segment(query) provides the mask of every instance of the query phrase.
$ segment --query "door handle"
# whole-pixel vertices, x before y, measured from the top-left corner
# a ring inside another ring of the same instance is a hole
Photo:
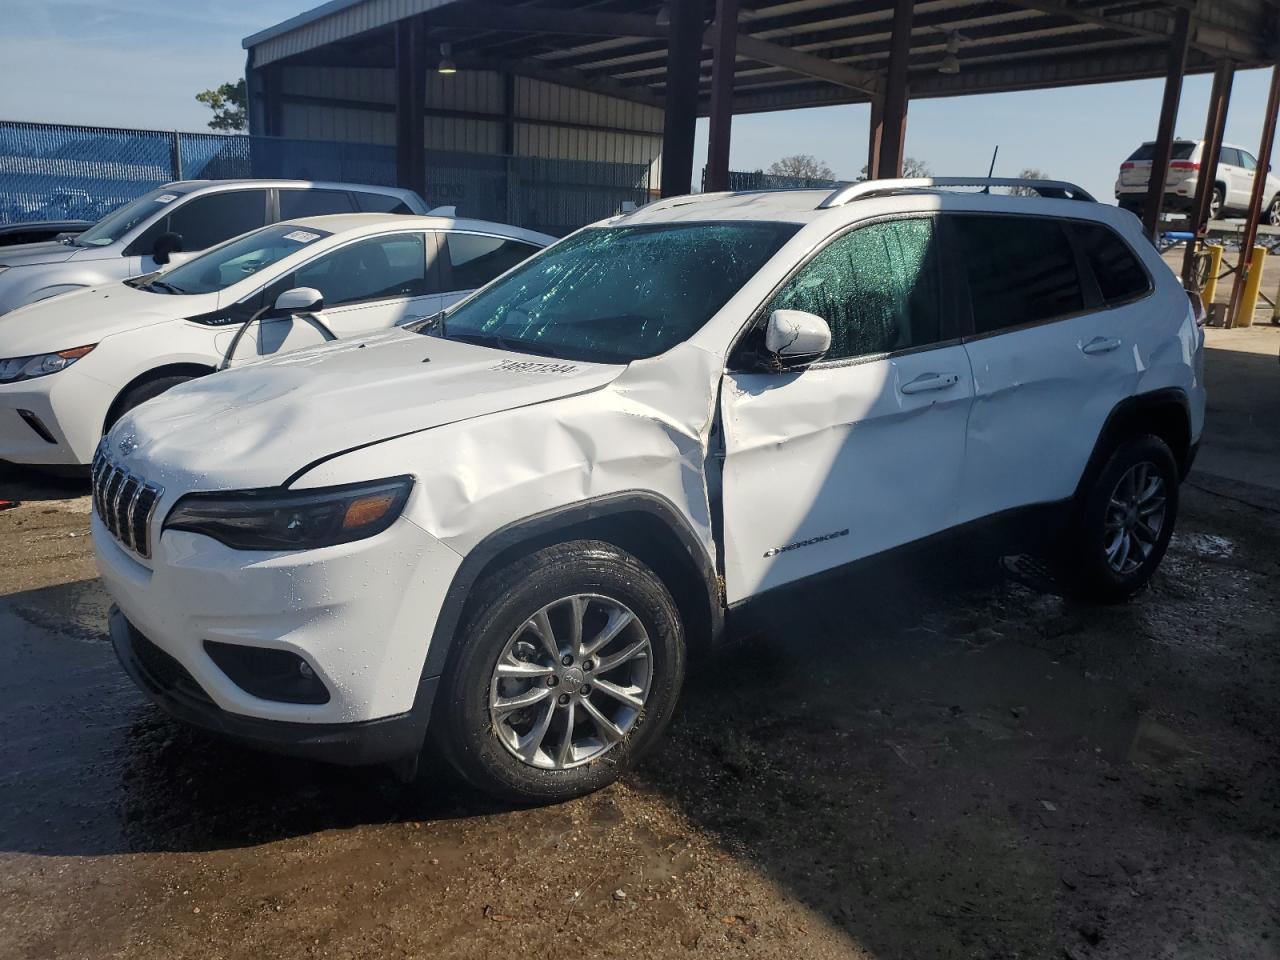
[[[1087,355],[1096,355],[1112,351],[1120,347],[1123,342],[1118,338],[1110,338],[1098,336],[1092,339],[1080,347],[1081,351]]]
[[[947,373],[926,373],[898,387],[902,394],[910,394],[947,389],[956,385],[960,379],[958,375]]]

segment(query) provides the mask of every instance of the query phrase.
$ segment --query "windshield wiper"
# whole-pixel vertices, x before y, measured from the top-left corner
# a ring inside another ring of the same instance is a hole
[[[185,293],[185,291],[165,281],[156,279],[151,281],[146,285],[145,289],[152,290],[158,290],[167,293],[181,295]]]
[[[511,352],[524,353],[555,358],[559,358],[558,353],[546,346],[518,339],[507,338],[496,334],[453,333],[447,339],[487,346],[492,346]]]

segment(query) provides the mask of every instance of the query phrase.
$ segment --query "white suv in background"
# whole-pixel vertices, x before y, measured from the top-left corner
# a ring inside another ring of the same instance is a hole
[[[44,300],[0,316],[0,460],[46,466],[88,466],[103,432],[125,413],[179,383],[237,364],[430,317],[552,242],[554,238],[507,225],[463,219],[382,214],[345,214],[302,219],[261,228],[169,269]]]
[[[165,184],[118,208],[92,226],[68,240],[13,246],[0,250],[0,313],[64,292],[144,274],[185,259],[243,233],[279,221],[317,215],[362,212],[428,214],[427,206],[413,191],[381,186],[282,180],[227,180],[223,181],[182,181]]]
[[[110,631],[124,668],[157,701],[181,719],[269,748],[354,764],[415,758],[429,730],[461,773],[482,789],[524,802],[564,799],[611,782],[659,738],[677,702],[687,656],[708,650],[742,607],[807,578],[974,525],[1020,518],[1019,530],[1053,543],[1068,581],[1095,598],[1123,599],[1151,578],[1175,526],[1180,481],[1192,460],[1203,424],[1202,335],[1191,301],[1131,216],[1056,181],[870,181],[827,192],[712,194],[664,200],[572,234],[423,326],[292,354],[184,385],[132,412],[104,440],[94,466],[92,535],[99,569],[117,604]],[[986,184],[1038,191],[1037,197],[988,195],[952,189]]]
[[[1253,154],[1241,147],[1224,144],[1220,151],[1209,215],[1211,220],[1231,215],[1244,215],[1248,210],[1258,164]],[[1203,155],[1204,141],[1174,140],[1172,147],[1171,159],[1165,185],[1164,209],[1173,212],[1190,212],[1198,185]],[[1121,166],[1115,189],[1118,206],[1141,216],[1150,179],[1154,142],[1148,142],[1141,145]],[[1264,222],[1280,226],[1280,178],[1267,172],[1263,204]]]

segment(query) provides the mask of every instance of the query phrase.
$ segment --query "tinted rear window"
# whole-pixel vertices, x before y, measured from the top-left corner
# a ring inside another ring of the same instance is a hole
[[[1133,299],[1146,293],[1151,288],[1147,273],[1128,245],[1112,229],[1099,225],[1074,224],[1072,228],[1098,283],[1103,300],[1108,304]]]
[[[1171,160],[1185,160],[1190,158],[1195,150],[1197,144],[1193,141],[1175,141],[1172,146]],[[1152,161],[1154,153],[1154,143],[1144,143],[1129,156],[1128,161]]]
[[[981,334],[1019,325],[1043,321],[1083,310],[1082,289],[1073,251],[1063,225],[1057,221],[1032,217],[954,216],[952,223],[969,286],[975,334]]]
[[[412,214],[414,211],[398,197],[385,194],[355,191],[353,195],[361,212],[372,212],[402,214]]]

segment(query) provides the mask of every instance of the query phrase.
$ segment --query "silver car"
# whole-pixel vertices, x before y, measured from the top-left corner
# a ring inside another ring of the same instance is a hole
[[[380,186],[285,180],[227,180],[223,181],[182,181],[165,184],[118,208],[78,236],[64,240],[13,246],[0,252],[0,315],[28,303],[73,290],[151,272],[162,266],[187,259],[226,240],[274,222],[320,215],[357,212],[427,214],[425,202],[411,190]]]

